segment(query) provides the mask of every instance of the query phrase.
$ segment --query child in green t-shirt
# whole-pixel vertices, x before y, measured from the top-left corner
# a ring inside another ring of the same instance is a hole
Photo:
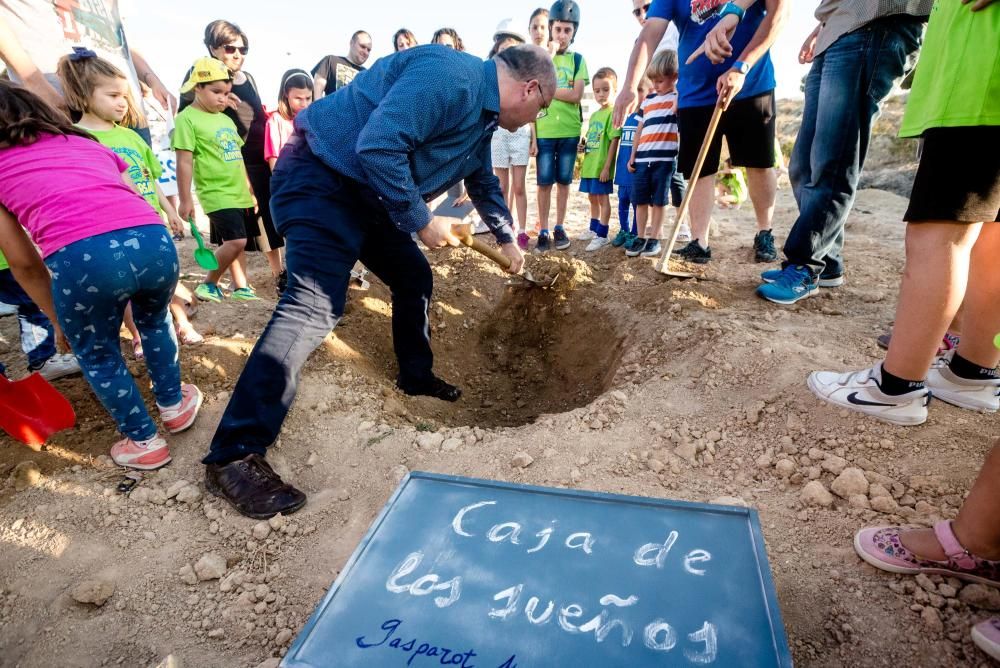
[[[557,87],[552,100],[544,100],[547,105],[536,121],[538,209],[540,231],[537,243],[537,251],[546,251],[554,241],[555,249],[564,250],[570,246],[570,241],[563,227],[575,165],[578,145],[582,128],[581,102],[589,77],[586,63],[580,55],[569,50],[579,26],[579,8],[574,0],[556,0],[549,12],[550,48],[557,77]],[[552,240],[549,235],[549,215],[553,183],[557,184],[556,223]]]
[[[591,216],[590,229],[595,235],[587,247],[586,251],[595,251],[609,244],[608,234],[611,212],[610,197],[613,187],[617,150],[622,131],[613,127],[611,100],[617,90],[617,74],[610,68],[604,67],[595,72],[592,85],[595,100],[601,107],[590,116],[587,134],[581,139],[580,147],[584,154],[581,175],[580,191],[589,194]]]
[[[210,57],[204,57],[195,62],[187,81],[181,89],[182,94],[194,90],[196,100],[176,117],[172,145],[177,154],[177,174],[180,202],[179,213],[184,218],[193,219],[194,207],[191,192],[192,176],[200,204],[210,219],[211,241],[219,246],[215,253],[220,268],[208,272],[205,282],[196,287],[195,296],[205,301],[220,302],[225,297],[217,282],[228,269],[231,273],[234,287],[229,298],[246,301],[258,299],[254,290],[247,284],[244,255],[248,234],[256,234],[256,225],[252,216],[255,203],[241,152],[242,141],[233,122],[222,112],[227,107],[232,86],[230,72],[222,62]]]
[[[161,165],[151,148],[136,132],[119,124],[123,122],[131,123],[135,102],[132,98],[127,78],[115,65],[85,50],[78,49],[74,54],[61,58],[57,66],[57,71],[68,107],[81,115],[77,125],[91,134],[103,145],[115,152],[128,166],[127,174],[134,188],[167,222],[176,238],[183,236],[184,224],[173,205],[159,187],[158,181],[162,173]],[[187,309],[191,294],[179,282],[170,306],[179,339],[187,343],[199,343],[204,339],[194,328],[189,319]],[[131,335],[131,342],[135,359],[144,357],[139,331],[134,322],[130,303],[124,313],[124,323]]]

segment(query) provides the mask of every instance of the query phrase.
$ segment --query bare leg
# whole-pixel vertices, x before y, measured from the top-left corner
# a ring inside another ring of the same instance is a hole
[[[549,213],[551,202],[552,185],[547,186],[538,186],[537,201],[540,231],[547,232],[549,228]]]
[[[599,196],[600,204],[600,220],[602,225],[606,227],[610,225],[611,210],[610,196],[606,195]]]
[[[990,561],[1000,560],[1000,524],[997,520],[997,510],[1000,506],[1000,441],[997,441],[988,455],[970,492],[952,526],[953,530],[961,545],[974,555]],[[903,532],[899,537],[905,547],[921,557],[940,561],[945,559],[944,552],[931,529],[917,529]]]
[[[557,204],[556,208],[557,212],[557,225],[562,226],[565,221],[570,190],[570,185],[557,184]]]
[[[660,239],[662,227],[665,211],[665,207],[659,206],[650,206],[650,225],[649,223],[650,232],[647,238]]]
[[[708,234],[714,202],[715,189],[714,182],[714,176],[706,176],[698,179],[694,187],[690,207],[690,221],[693,239],[697,239],[703,247],[708,248]]]
[[[907,380],[924,380],[945,332],[962,303],[969,277],[970,259],[973,247],[983,225],[979,224],[968,225],[944,222],[922,222],[908,225],[906,232],[906,264],[900,290],[892,339],[883,365],[892,374]],[[967,330],[974,318],[971,305],[967,305],[965,323]],[[998,279],[982,277],[995,285]]]
[[[994,368],[1000,361],[1000,350],[993,343],[994,337],[1000,333],[1000,274],[997,270],[997,264],[1000,257],[1000,224],[984,224],[971,253],[969,280],[963,304],[964,310],[963,335],[957,351],[963,358],[985,368]]]
[[[267,260],[273,277],[277,278],[282,270],[282,261],[280,249],[273,249],[266,252],[265,255]]]
[[[747,168],[747,182],[749,195],[753,205],[757,221],[757,230],[771,230],[775,206],[777,187],[776,171],[772,168]]]
[[[650,207],[647,205],[638,205],[636,209],[636,229],[639,238],[648,238],[646,234],[646,225],[649,215],[649,211]]]
[[[590,215],[591,219],[600,219],[601,214],[600,195],[589,195]]]
[[[246,245],[246,239],[237,239],[224,242],[214,253],[219,264],[219,268],[209,272],[206,281],[216,285],[226,271],[232,268],[233,279],[236,287],[246,287],[245,275],[238,261],[239,256],[243,253]]]
[[[527,166],[514,166],[511,168],[512,174],[512,181],[511,185],[512,197],[515,205],[518,224],[520,232],[526,232],[527,214],[526,180]]]

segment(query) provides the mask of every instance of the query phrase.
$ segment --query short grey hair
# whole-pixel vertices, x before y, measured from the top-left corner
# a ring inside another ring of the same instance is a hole
[[[508,48],[497,54],[493,59],[504,65],[513,79],[524,82],[535,80],[539,82],[540,87],[547,91],[554,92],[557,85],[556,74],[552,59],[548,51],[535,45],[521,45]]]

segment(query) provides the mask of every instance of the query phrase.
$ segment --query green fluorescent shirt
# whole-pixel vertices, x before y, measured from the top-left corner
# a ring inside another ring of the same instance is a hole
[[[158,213],[162,213],[155,186],[162,173],[161,165],[151,149],[136,132],[128,128],[116,125],[113,130],[95,130],[82,128],[92,135],[103,145],[115,152],[128,166],[127,172],[138,191]]]
[[[621,136],[621,130],[613,127],[612,120],[612,106],[597,110],[591,117],[586,137],[586,151],[581,170],[581,178],[599,178],[602,170],[607,160],[612,140]],[[615,174],[615,164],[612,160],[609,172],[609,178],[613,181]]]
[[[553,99],[550,104],[547,115],[536,121],[537,138],[546,139],[575,138],[580,137],[582,126],[580,104],[573,104]],[[573,90],[576,81],[582,81],[586,87],[589,82],[589,76],[585,60],[581,57],[579,66],[574,77],[575,59],[573,53],[569,51],[553,56],[553,61],[557,77],[557,89]]]
[[[945,127],[1000,126],[1000,3],[995,3],[975,13],[957,0],[938,0],[932,9],[913,84],[900,131],[902,137],[921,136],[927,129]]]
[[[207,113],[193,106],[186,107],[176,118],[172,144],[173,149],[193,152],[194,162],[194,186],[203,209],[207,214],[224,209],[247,208],[254,204],[247,183],[241,148],[243,142],[238,135],[235,124],[224,113]]]
[[[1,252],[0,255],[0,271],[5,270],[9,268],[9,266],[5,258]]]

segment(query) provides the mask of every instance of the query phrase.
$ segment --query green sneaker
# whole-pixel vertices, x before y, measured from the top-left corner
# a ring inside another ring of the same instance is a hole
[[[613,247],[620,247],[626,244],[630,236],[629,232],[622,228],[616,235],[611,242]]]
[[[194,291],[195,296],[199,299],[203,301],[218,303],[222,302],[224,296],[221,290],[216,284],[206,283],[200,283]]]
[[[245,287],[243,288],[238,288],[232,291],[229,298],[236,301],[255,301],[260,299],[252,287]]]

